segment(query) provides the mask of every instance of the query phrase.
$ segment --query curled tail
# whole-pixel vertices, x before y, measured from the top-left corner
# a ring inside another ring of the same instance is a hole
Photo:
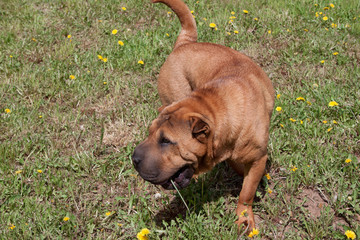
[[[197,32],[196,23],[189,9],[185,3],[181,0],[152,0],[153,3],[161,2],[165,4],[173,10],[178,17],[180,21],[181,25],[181,31],[178,37],[174,46],[174,50],[175,49],[180,46],[189,43],[196,42],[197,40]]]

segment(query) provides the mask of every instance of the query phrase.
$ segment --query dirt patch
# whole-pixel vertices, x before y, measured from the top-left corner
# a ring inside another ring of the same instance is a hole
[[[105,127],[103,142],[106,145],[111,145],[117,147],[124,147],[133,142],[135,142],[137,131],[138,133],[138,128],[132,123],[127,122],[123,119],[119,119],[112,123],[107,124]]]
[[[316,219],[320,217],[322,212],[327,205],[328,207],[328,203],[322,198],[326,198],[323,196],[321,196],[319,192],[315,190],[309,189],[304,189],[299,195],[298,200],[299,198],[299,204],[303,202],[302,206],[309,212],[309,217],[313,219]]]
[[[302,202],[302,206],[306,209],[308,213],[308,217],[314,220],[321,218],[322,214],[330,214],[333,216],[332,227],[338,230],[343,231],[343,226],[349,226],[348,222],[343,218],[338,216],[335,216],[335,211],[329,205],[327,197],[321,192],[316,190],[310,189],[304,189],[299,195],[297,199],[298,199],[298,203],[301,204]]]

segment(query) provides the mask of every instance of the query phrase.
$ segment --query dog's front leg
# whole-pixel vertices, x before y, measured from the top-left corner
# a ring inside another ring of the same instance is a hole
[[[255,221],[252,206],[257,187],[259,183],[265,172],[266,161],[268,156],[266,155],[254,162],[242,165],[244,167],[243,171],[244,175],[244,180],[242,188],[240,194],[236,212],[239,218],[236,222],[239,226],[239,227],[243,224],[247,226],[248,232],[255,228]],[[235,163],[233,166],[231,167],[236,167]],[[239,172],[239,170],[235,169]]]

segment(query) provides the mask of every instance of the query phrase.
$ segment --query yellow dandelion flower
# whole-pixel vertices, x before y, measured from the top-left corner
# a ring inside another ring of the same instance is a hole
[[[235,12],[233,11],[232,10],[231,15],[235,15]]]
[[[295,172],[298,168],[294,166],[293,166],[291,170],[291,171]]]
[[[325,30],[328,31],[329,31],[329,29],[325,27]]]
[[[339,54],[338,52],[334,52],[333,55],[335,56]]]
[[[72,80],[76,78],[74,75],[70,75],[69,78]]]
[[[66,217],[63,218],[63,222],[64,220],[65,222],[69,220],[70,218],[66,216]]]
[[[329,132],[334,128],[330,127],[332,128],[328,128],[327,131],[328,132]]]
[[[251,238],[259,234],[259,230],[255,228],[253,228],[249,235],[247,236]]]
[[[173,13],[169,11],[168,10],[167,15],[171,15]]]
[[[240,217],[243,217],[247,215],[247,209],[243,210],[240,214]]]
[[[148,236],[146,235],[150,234],[150,231],[146,228],[142,229],[137,235],[137,239],[140,240],[148,240]]]
[[[37,170],[38,173],[42,173],[43,171],[40,169]]]
[[[305,32],[308,32],[308,29],[304,29]]]
[[[325,124],[329,121],[325,120],[321,122],[325,123],[323,124]]]
[[[292,122],[296,122],[297,120],[292,118],[288,119]]]
[[[303,120],[300,120],[300,124],[303,124]]]
[[[234,34],[238,34],[240,32],[238,30],[234,30]]]
[[[170,36],[167,32],[166,35],[168,38]]]
[[[268,189],[268,193],[271,194],[272,192],[272,191],[269,187]]]
[[[284,128],[284,125],[283,124],[279,124],[280,126],[280,127]]]
[[[315,15],[317,17],[319,17],[319,12],[316,12]]]
[[[103,57],[101,55],[97,55],[98,59],[103,60]]]
[[[11,110],[7,108],[6,110],[5,108],[5,113],[10,114],[11,112]]]
[[[120,40],[119,39],[118,43],[120,46],[124,46],[124,42]]]
[[[331,25],[332,28],[336,28],[337,26],[337,24],[333,23]]]
[[[67,35],[67,38],[70,39],[72,37],[69,33],[69,35]]]
[[[324,14],[322,13],[324,12],[319,12],[320,15]]]
[[[108,83],[105,81],[102,83],[105,85]]]
[[[339,123],[335,120],[331,121],[334,123],[332,124],[337,124]]]
[[[330,101],[328,105],[331,107],[338,106],[339,104],[335,101],[331,101],[331,103]]]
[[[321,60],[320,63],[324,64],[325,62],[325,60]]]
[[[125,11],[127,10],[126,7],[122,7],[122,10]]]
[[[12,224],[9,228],[9,229],[13,230],[16,226]]]
[[[41,118],[44,116],[40,115],[37,117],[41,119]]]
[[[322,8],[325,10],[329,10],[331,8],[327,7]]]
[[[21,170],[17,170],[16,172],[15,170],[15,174],[19,174],[23,171]]]
[[[107,216],[109,216],[113,213],[109,212],[106,212],[105,215]]]
[[[280,106],[276,107],[275,111],[276,110],[278,112],[282,111],[282,109]]]
[[[254,20],[257,21],[258,21],[258,18],[255,17]]]
[[[214,23],[210,23],[209,26],[211,28],[216,28],[216,24]]]
[[[313,104],[309,101],[307,101],[305,102],[309,105],[311,105]]]
[[[226,32],[227,35],[231,35],[231,33],[230,32]]]
[[[139,59],[138,64],[144,65],[144,63],[141,59],[140,61]]]
[[[30,39],[35,42],[36,42],[38,41],[34,38]]]
[[[113,29],[115,30],[112,30],[112,34],[114,35],[117,34],[118,30],[117,29]]]
[[[103,58],[103,62],[107,63],[106,62],[109,60],[107,58]]]
[[[299,97],[295,99],[298,101],[304,101],[306,100],[302,97]]]
[[[269,181],[271,178],[270,174],[268,173],[266,173],[265,176]]]
[[[277,94],[276,97],[278,99],[280,99],[281,95],[282,94]]]
[[[345,233],[345,234],[347,238],[347,239],[351,239],[354,240],[356,238],[356,234],[352,231],[351,230],[347,230]]]
[[[270,30],[268,30],[268,32],[270,35],[272,31]]]
[[[331,2],[329,6],[332,8],[334,8],[336,6],[332,3]]]
[[[122,227],[123,224],[119,223],[116,224],[120,227]]]
[[[352,160],[348,158],[348,159],[345,160],[345,163],[350,163]]]
[[[250,12],[247,10],[243,10],[243,13],[248,14]]]
[[[328,19],[327,15],[326,17],[325,15],[323,18],[324,21],[327,21]]]
[[[235,19],[237,18],[234,16],[231,16],[228,18],[232,20]]]
[[[195,13],[194,12],[194,10],[191,10],[191,14]]]

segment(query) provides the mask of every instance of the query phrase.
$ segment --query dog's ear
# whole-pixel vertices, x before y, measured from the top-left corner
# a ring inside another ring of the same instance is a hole
[[[166,106],[164,105],[162,105],[162,106],[158,108],[158,113],[161,113]]]
[[[208,124],[205,121],[198,117],[193,117],[195,116],[191,117],[190,118],[190,126],[192,133],[193,137],[197,139],[198,141],[202,143],[206,143],[207,140],[209,135],[210,135],[210,128]]]

